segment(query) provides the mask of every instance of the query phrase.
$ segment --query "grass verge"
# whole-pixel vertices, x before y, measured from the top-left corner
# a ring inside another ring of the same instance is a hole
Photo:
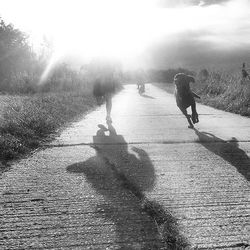
[[[64,92],[60,93],[40,94],[18,98],[13,97],[12,102],[9,102],[1,113],[0,120],[0,161],[6,161],[14,159],[22,155],[27,153],[41,145],[41,143],[48,139],[50,135],[58,130],[62,126],[71,121],[80,115],[88,111],[95,106],[95,101],[91,93],[69,92]]]
[[[199,80],[199,78],[193,86],[194,91],[200,95],[202,103],[213,107],[219,109],[230,112],[250,117],[250,82],[248,81],[243,82],[239,74],[235,74],[226,72],[210,72],[209,77],[204,81]]]

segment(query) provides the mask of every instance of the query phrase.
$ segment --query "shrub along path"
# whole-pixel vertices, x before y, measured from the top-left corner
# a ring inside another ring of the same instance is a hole
[[[194,130],[188,129],[186,120],[176,107],[173,96],[152,85],[146,85],[146,96],[139,96],[135,85],[129,85],[114,98],[113,125],[109,125],[110,133],[104,130],[105,108],[101,107],[63,131],[57,139],[30,157],[13,164],[10,169],[2,174],[0,184],[1,196],[0,249],[45,249],[49,248],[72,249],[215,249],[240,249],[249,246],[250,204],[249,168],[250,164],[250,119],[197,104],[200,115],[200,122]]]

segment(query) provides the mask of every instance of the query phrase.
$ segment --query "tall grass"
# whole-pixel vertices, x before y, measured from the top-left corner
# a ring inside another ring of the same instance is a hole
[[[234,73],[218,71],[216,72],[209,72],[208,78],[202,81],[202,77],[198,76],[196,82],[193,86],[193,89],[202,97],[201,102],[219,109],[239,114],[246,116],[250,116],[250,82],[248,81],[243,82],[240,73]]]
[[[17,157],[21,154],[26,153],[40,145],[45,140],[47,140],[49,135],[54,132],[63,125],[95,106],[95,102],[91,93],[75,92],[60,92],[60,93],[38,94],[21,98],[13,98],[13,102],[9,103],[2,112],[0,119],[0,160],[9,160]]]
[[[67,64],[63,63],[57,63],[54,67],[45,78],[41,81],[42,70],[34,72],[28,73],[27,72],[11,73],[3,79],[0,75],[0,92],[4,93],[13,94],[19,94],[23,95],[26,94],[45,93],[49,92],[70,91],[76,91],[88,89],[90,80],[86,76],[84,73],[79,70],[74,70],[70,68]]]

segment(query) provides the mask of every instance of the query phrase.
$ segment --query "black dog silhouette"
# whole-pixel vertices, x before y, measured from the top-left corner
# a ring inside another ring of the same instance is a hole
[[[181,111],[185,116],[187,119],[189,124],[188,128],[194,128],[193,124],[197,123],[199,122],[197,110],[196,112],[196,105],[194,97],[199,98],[200,98],[198,95],[191,91],[190,86],[190,82],[195,82],[195,79],[191,76],[187,75],[183,73],[179,73],[174,76],[175,91],[175,96],[177,105]],[[192,111],[192,115],[191,116],[188,114],[186,109],[191,106]]]

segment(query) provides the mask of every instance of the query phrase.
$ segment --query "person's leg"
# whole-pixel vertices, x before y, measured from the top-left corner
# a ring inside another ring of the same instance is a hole
[[[106,107],[106,114],[107,112],[106,120],[108,121],[112,121],[111,118],[112,102],[112,94],[108,93],[105,95]]]

